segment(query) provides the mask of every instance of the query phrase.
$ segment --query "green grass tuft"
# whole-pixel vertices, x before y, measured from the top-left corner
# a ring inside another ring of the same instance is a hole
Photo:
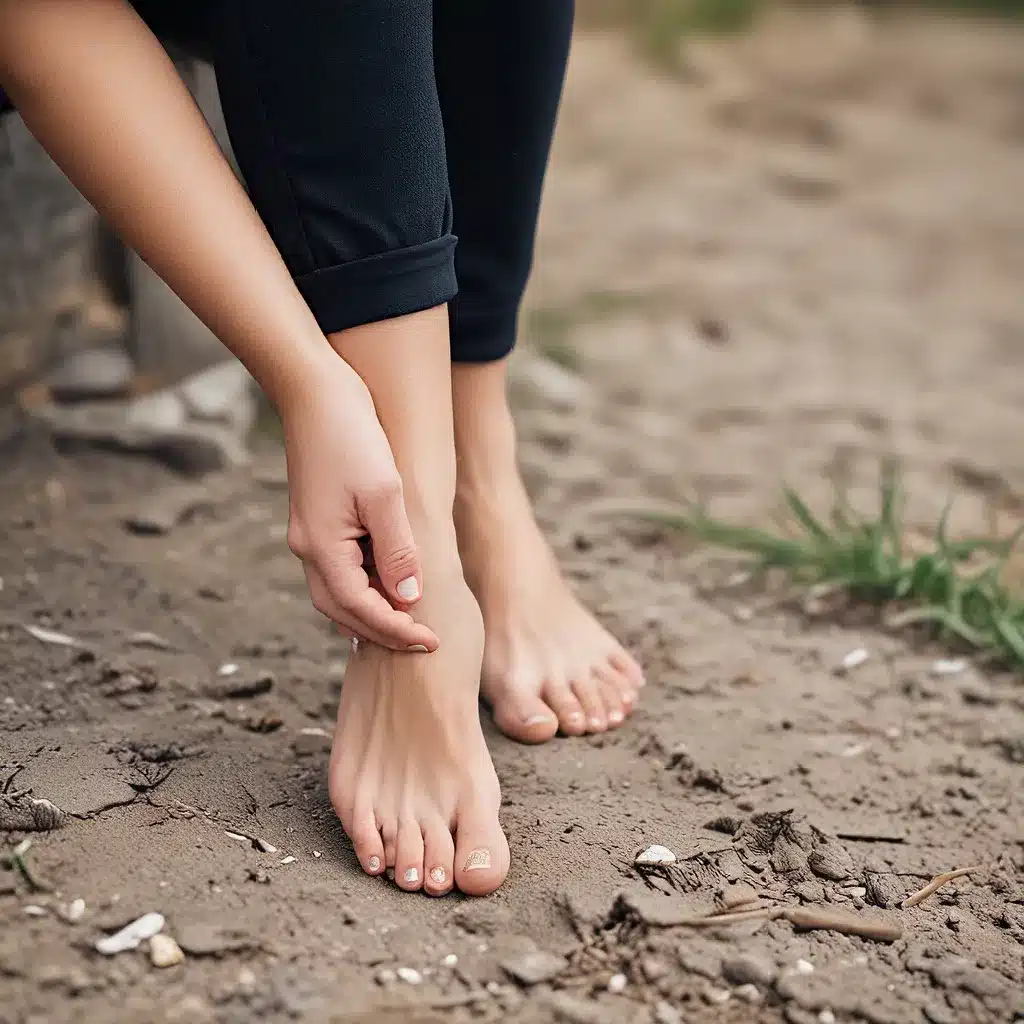
[[[1003,571],[1024,528],[1004,540],[986,537],[948,538],[949,506],[941,518],[925,554],[906,550],[904,519],[905,497],[895,463],[886,462],[881,471],[878,512],[865,518],[853,510],[843,494],[838,491],[828,520],[816,516],[798,494],[789,488],[783,492],[792,531],[779,533],[721,522],[697,506],[678,513],[648,513],[644,518],[684,532],[694,539],[749,555],[760,571],[781,570],[794,586],[844,592],[852,601],[886,608],[890,625],[924,627],[941,640],[1011,667],[1024,670],[1024,602],[1013,594],[1003,581]]]

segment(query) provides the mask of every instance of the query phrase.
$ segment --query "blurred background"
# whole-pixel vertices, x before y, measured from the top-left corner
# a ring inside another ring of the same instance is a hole
[[[533,403],[546,415],[524,421],[524,431],[554,432],[533,470],[536,484],[569,501],[593,492],[714,498],[730,512],[754,517],[780,474],[815,486],[841,465],[895,451],[905,460],[927,517],[955,486],[968,490],[964,514],[974,525],[1016,513],[1023,386],[1016,375],[1023,323],[1024,214],[1018,197],[1024,166],[1024,0],[775,4],[766,0],[581,0],[577,36],[547,194],[517,373],[521,410]],[[259,415],[246,375],[134,255],[125,251],[31,140],[16,117],[6,117],[0,187],[0,441],[12,442],[30,423],[56,435],[173,452],[178,468],[198,472],[246,459],[244,442]],[[177,53],[179,67],[226,147],[211,70]],[[583,418],[562,413],[582,401],[594,411]]]

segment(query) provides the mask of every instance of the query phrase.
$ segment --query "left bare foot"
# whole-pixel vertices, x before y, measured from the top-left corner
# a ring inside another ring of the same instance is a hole
[[[597,733],[619,726],[631,712],[644,681],[641,667],[577,600],[558,569],[557,563],[535,520],[513,457],[485,483],[475,480],[472,487],[460,487],[455,506],[455,519],[464,573],[483,611],[485,636],[481,692],[491,706],[497,726],[511,738],[536,744],[552,739],[559,730],[566,735]],[[491,466],[502,462],[498,451]]]

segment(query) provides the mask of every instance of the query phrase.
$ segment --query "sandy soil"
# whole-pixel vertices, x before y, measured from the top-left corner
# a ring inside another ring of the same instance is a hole
[[[56,832],[8,832],[7,852],[27,836],[35,892],[18,870],[0,870],[0,1022],[501,1021],[636,1022],[764,1021],[985,1022],[1024,1016],[1024,693],[1016,679],[934,672],[937,654],[863,626],[805,620],[728,585],[729,566],[685,551],[678,541],[608,514],[609,504],[704,495],[724,514],[762,521],[772,509],[781,475],[815,495],[838,466],[868,484],[880,452],[903,456],[917,520],[928,522],[956,488],[961,526],[1014,521],[1024,503],[1024,379],[1019,371],[1024,335],[1024,34],[1003,28],[918,22],[877,27],[845,15],[774,23],[747,40],[692,48],[682,83],[645,70],[616,39],[581,35],[575,51],[516,383],[525,467],[544,522],[577,588],[645,661],[653,684],[629,726],[606,737],[523,749],[489,730],[514,860],[508,883],[490,900],[413,898],[361,874],[329,806],[323,775],[345,649],[309,608],[300,570],[284,548],[286,501],[279,451],[264,441],[251,470],[208,479],[203,507],[167,535],[137,536],[123,527],[142,496],[161,498],[177,479],[154,463],[88,451],[58,453],[37,436],[4,453],[0,481],[0,787],[9,824],[27,787],[71,815]],[[900,925],[900,940],[883,942],[763,920],[699,929],[685,919],[753,898]],[[186,962],[158,971],[143,950],[105,958],[91,948],[100,936],[151,910],[164,914]],[[909,911],[898,904],[940,871],[980,865]],[[655,842],[678,856],[671,870],[639,872],[634,855]],[[834,671],[848,652],[863,647],[870,658],[844,676]],[[75,647],[38,640],[25,625],[68,633]]]

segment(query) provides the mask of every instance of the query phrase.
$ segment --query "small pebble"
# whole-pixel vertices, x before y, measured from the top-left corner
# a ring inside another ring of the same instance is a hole
[[[859,667],[869,660],[870,654],[865,648],[857,648],[846,654],[842,660],[841,665],[842,671],[849,672]]]
[[[818,1021],[822,1024],[836,1024],[836,1018],[834,1013],[828,1009],[823,1009],[818,1015]]]
[[[609,981],[607,987],[608,991],[613,994],[621,994],[627,986],[627,977],[623,974],[619,973],[612,976]]]
[[[379,985],[388,985],[393,983],[398,979],[395,971],[389,968],[381,968],[376,975],[376,980]]]
[[[399,967],[395,972],[398,978],[404,982],[411,985],[419,985],[423,979],[421,973],[415,969],[408,967]]]
[[[756,985],[748,983],[739,986],[734,990],[734,994],[739,998],[748,1003],[753,1004],[759,1003],[762,999],[762,994]]]
[[[731,997],[730,991],[713,987],[708,987],[703,994],[706,1001],[713,1005],[721,1005],[728,1001]]]
[[[442,964],[447,967],[455,967],[458,963],[458,955],[451,953],[443,957]]]
[[[224,663],[217,669],[217,674],[222,677],[229,677],[235,675],[239,670],[238,664],[234,663]]]
[[[84,899],[78,898],[70,902],[65,909],[63,908],[62,915],[65,921],[72,923],[76,923],[82,919],[85,913],[86,907]]]
[[[256,975],[249,967],[243,967],[238,971],[237,982],[240,987],[248,989],[254,988],[256,984]]]
[[[317,859],[321,858],[323,856],[322,855],[321,851],[315,850],[312,851],[312,856]]]
[[[683,1018],[681,1013],[667,1002],[661,1001],[656,1006],[654,1012],[654,1018],[655,1024],[683,1024]]]
[[[647,848],[637,855],[634,862],[636,866],[667,866],[676,863],[676,855],[667,847],[659,845],[652,845]]]
[[[287,865],[295,862],[296,858],[289,855],[280,860],[279,863],[281,865]]]
[[[23,909],[23,911],[27,916],[38,917],[46,916],[47,912],[44,907],[37,905],[26,905]]]
[[[814,972],[815,969],[812,963],[804,959],[798,959],[794,965],[796,973],[803,975],[808,975]]]
[[[95,943],[95,949],[103,955],[112,955],[122,952],[136,949],[145,941],[151,938],[162,930],[165,922],[163,915],[153,912],[144,915],[112,935],[104,937]]]
[[[504,993],[504,989],[498,982],[491,980],[485,986],[487,992],[493,996],[497,996]]]
[[[167,968],[182,963],[186,957],[178,944],[171,936],[162,933],[152,936],[149,941],[150,959],[154,966],[158,968]]]
[[[967,668],[967,662],[962,659],[941,659],[935,661],[932,665],[931,670],[933,675],[941,677],[962,674]]]

